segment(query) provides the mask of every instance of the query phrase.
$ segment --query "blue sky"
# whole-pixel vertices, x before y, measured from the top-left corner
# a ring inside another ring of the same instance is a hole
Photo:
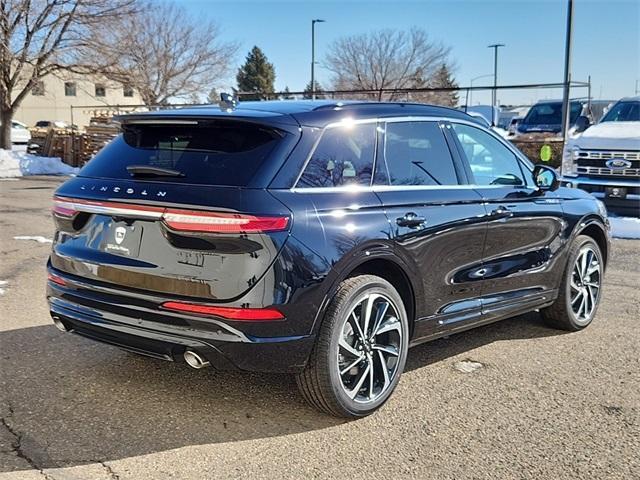
[[[487,1],[481,0],[365,1],[353,0],[331,1],[268,1],[178,0],[194,14],[214,19],[220,25],[224,39],[239,41],[241,47],[237,57],[237,66],[241,64],[248,50],[254,45],[259,45],[277,69],[276,89],[283,89],[286,85],[293,91],[303,89],[310,76],[310,23],[312,18],[324,18],[327,22],[316,26],[316,57],[321,61],[329,43],[338,37],[384,28],[406,29],[412,26],[424,28],[432,38],[451,47],[451,58],[456,63],[455,76],[460,85],[468,85],[472,77],[492,73],[493,63],[492,50],[485,47],[492,43],[505,43],[507,47],[500,49],[498,78],[500,84],[518,84],[562,81],[567,0],[519,0]],[[612,99],[634,94],[636,80],[640,80],[640,0],[574,0],[574,45],[572,67],[573,79],[586,81],[589,74],[592,80],[592,94],[595,98]],[[544,98],[560,98],[560,90],[542,91],[527,91],[499,94],[502,103],[522,103]],[[320,65],[316,70],[316,77],[323,84],[328,83],[330,73]],[[489,94],[475,94],[474,103],[489,100]],[[487,85],[493,83],[491,78],[476,80],[475,85]],[[573,96],[587,95],[585,90],[572,92]],[[227,84],[234,84],[235,72]]]

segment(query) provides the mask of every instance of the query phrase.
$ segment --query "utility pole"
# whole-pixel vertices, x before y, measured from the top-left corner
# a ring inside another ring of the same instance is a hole
[[[315,99],[315,40],[315,23],[324,23],[326,20],[318,19],[312,19],[311,46],[312,44],[311,51],[311,96],[314,101]]]
[[[492,91],[492,107],[495,108],[497,101],[497,76],[498,54],[498,49],[505,46],[505,44],[494,44],[487,46],[494,49],[494,87]],[[492,125],[496,124],[495,123],[495,115],[492,111]]]
[[[562,125],[563,145],[566,145],[568,135],[570,116],[570,98],[571,64],[572,32],[573,6],[573,0],[568,0],[565,48],[564,68],[563,91],[562,116]]]

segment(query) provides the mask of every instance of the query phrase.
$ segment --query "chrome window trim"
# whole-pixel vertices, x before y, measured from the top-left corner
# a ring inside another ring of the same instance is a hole
[[[354,191],[354,186],[326,187],[296,187],[326,131],[331,128],[344,127],[350,125],[358,125],[371,123],[376,124],[384,122],[389,123],[409,122],[413,121],[424,122],[447,122],[451,124],[456,123],[474,127],[490,134],[514,154],[517,160],[532,174],[534,166],[517,148],[494,132],[473,121],[455,118],[432,116],[412,116],[378,117],[363,119],[352,119],[348,116],[339,121],[330,123],[325,126],[314,144],[290,190],[294,192],[308,192],[315,190],[338,192]],[[488,188],[504,188],[504,185],[492,186],[465,184],[466,185],[432,186],[388,186],[397,188],[393,190],[441,189],[447,189],[463,187]],[[375,168],[377,149],[377,137],[375,146],[373,164]],[[523,188],[534,190],[528,183]],[[371,184],[374,180],[375,170],[372,171]],[[358,186],[362,189],[366,189],[366,186]]]
[[[289,190],[294,193],[350,193],[354,194],[359,193],[370,193],[392,191],[409,191],[432,190],[463,190],[486,189],[509,188],[511,186],[499,185],[488,185],[465,184],[461,185],[374,185],[370,186],[352,185],[345,185],[337,187],[295,187]],[[527,186],[512,186],[514,188],[537,191],[537,189]]]

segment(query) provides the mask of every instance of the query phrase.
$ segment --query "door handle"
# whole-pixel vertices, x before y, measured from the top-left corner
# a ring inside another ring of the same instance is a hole
[[[426,218],[418,215],[413,212],[408,212],[402,217],[397,218],[396,222],[398,226],[413,228],[416,228],[426,223]]]
[[[497,208],[493,210],[490,214],[492,218],[508,218],[513,216],[513,212],[508,208],[504,206],[498,206]]]

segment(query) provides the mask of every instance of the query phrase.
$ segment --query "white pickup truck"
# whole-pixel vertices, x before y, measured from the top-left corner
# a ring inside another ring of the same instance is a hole
[[[597,124],[590,126],[582,122],[578,122],[578,133],[569,138],[564,153],[562,165],[563,181],[567,184],[585,190],[603,201],[611,210],[640,217],[640,97],[622,99],[615,103]]]

